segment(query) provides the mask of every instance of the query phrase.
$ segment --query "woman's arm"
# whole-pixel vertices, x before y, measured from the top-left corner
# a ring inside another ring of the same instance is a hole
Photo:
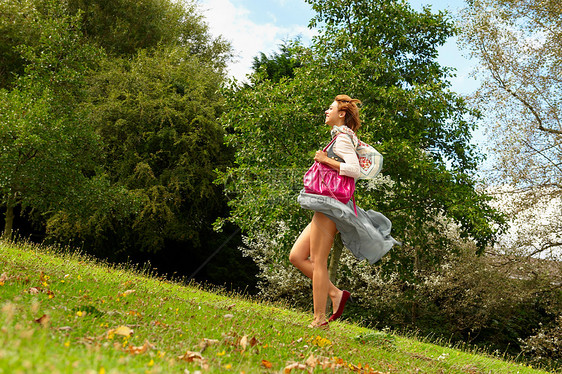
[[[348,136],[338,136],[335,142],[333,150],[336,155],[345,161],[343,163],[327,157],[327,153],[322,151],[317,151],[314,160],[324,164],[338,171],[342,175],[348,176],[357,179],[360,175],[360,167],[358,158],[353,144],[351,140]]]

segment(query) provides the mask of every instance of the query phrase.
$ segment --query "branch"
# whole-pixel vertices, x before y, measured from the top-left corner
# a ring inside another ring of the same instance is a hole
[[[557,169],[562,173],[562,168],[558,167],[560,166],[552,160],[542,152],[542,151],[535,148],[527,141],[523,139],[522,138],[522,142],[528,147],[539,154],[543,157],[549,162]]]
[[[562,135],[562,130],[551,129],[543,126],[543,121],[540,115],[530,103],[510,88],[500,75],[498,71],[494,68],[494,64],[492,63],[492,59],[488,53],[485,44],[481,41],[481,48],[484,56],[488,61],[490,67],[490,71],[492,76],[496,81],[499,85],[502,88],[511,95],[517,100],[521,102],[533,115],[538,123],[538,129],[545,132],[557,135]]]

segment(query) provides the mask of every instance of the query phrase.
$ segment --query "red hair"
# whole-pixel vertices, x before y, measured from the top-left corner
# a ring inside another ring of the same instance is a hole
[[[353,99],[347,95],[336,95],[335,100],[338,104],[338,111],[345,111],[344,124],[354,132],[358,130],[361,125],[359,114],[359,109],[357,105],[361,103],[361,101],[357,99]]]

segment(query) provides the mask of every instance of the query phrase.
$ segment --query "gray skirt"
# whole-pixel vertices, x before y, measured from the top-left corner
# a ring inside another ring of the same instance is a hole
[[[391,249],[394,244],[401,245],[390,235],[391,229],[391,221],[381,213],[371,210],[366,211],[358,207],[356,217],[353,204],[351,200],[346,204],[330,197],[319,195],[305,193],[303,189],[297,199],[302,208],[323,213],[335,223],[337,229],[341,234],[343,244],[352,252],[354,256],[360,260],[366,259],[372,264],[376,262]]]

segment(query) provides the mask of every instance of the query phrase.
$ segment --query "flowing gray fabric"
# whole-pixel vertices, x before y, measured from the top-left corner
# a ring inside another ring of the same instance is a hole
[[[297,199],[302,208],[323,213],[331,219],[336,225],[337,230],[340,232],[343,244],[360,260],[366,259],[372,264],[376,262],[391,249],[394,244],[401,245],[390,235],[391,229],[391,221],[381,213],[371,210],[365,211],[357,206],[357,216],[355,215],[353,203],[351,200],[346,204],[330,197],[306,193],[303,189]]]

